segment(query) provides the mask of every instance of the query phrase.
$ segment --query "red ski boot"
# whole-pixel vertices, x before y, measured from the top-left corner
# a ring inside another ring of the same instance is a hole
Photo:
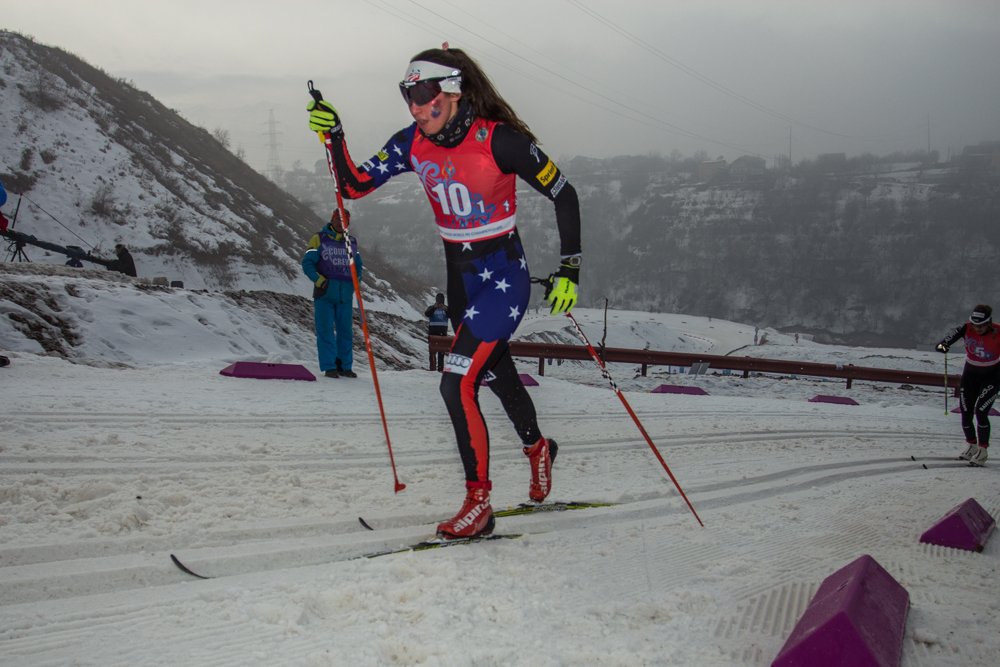
[[[556,457],[558,446],[554,440],[548,440],[543,437],[531,447],[525,446],[522,451],[528,457],[531,468],[532,477],[529,489],[529,497],[536,502],[542,502],[548,495],[551,489],[551,470],[552,464]]]
[[[469,488],[463,505],[459,512],[450,520],[438,525],[437,530],[438,535],[447,539],[465,538],[491,534],[495,525],[495,521],[490,503],[488,486]]]

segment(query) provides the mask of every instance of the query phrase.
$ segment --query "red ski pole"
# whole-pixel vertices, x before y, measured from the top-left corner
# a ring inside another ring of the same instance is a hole
[[[332,141],[329,133],[319,131],[319,136],[325,145],[328,167],[335,185],[337,201],[344,227],[344,235],[355,292],[358,302],[365,343],[382,422],[394,477],[395,489],[396,494],[407,487],[400,482],[396,470],[387,423],[378,381],[375,361],[364,309],[357,270],[351,248],[350,237],[347,231],[348,223],[332,151]],[[322,99],[321,93],[313,88],[312,80],[308,84],[310,93],[318,103]]]
[[[681,487],[667,465],[631,407],[614,381],[573,315],[567,311],[566,316],[571,319],[578,333],[583,340],[590,353],[600,368],[604,377],[618,396],[664,469],[667,473],[687,505],[691,510],[699,524],[704,527],[703,523]]]

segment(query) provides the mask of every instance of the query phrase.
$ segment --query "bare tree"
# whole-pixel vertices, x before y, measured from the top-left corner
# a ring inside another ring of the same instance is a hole
[[[224,149],[229,149],[231,141],[229,131],[224,129],[220,126],[212,130],[212,135]]]

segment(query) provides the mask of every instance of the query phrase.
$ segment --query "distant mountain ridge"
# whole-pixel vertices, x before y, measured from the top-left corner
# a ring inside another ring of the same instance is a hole
[[[580,196],[583,244],[580,305],[602,309],[606,297],[611,308],[709,316],[760,326],[815,334],[818,341],[870,345],[905,346],[938,341],[949,328],[964,320],[977,302],[1000,306],[1000,276],[991,269],[1000,253],[1000,177],[995,172],[968,170],[962,163],[936,164],[932,155],[847,158],[832,167],[820,160],[777,173],[770,171],[739,179],[725,173],[699,183],[697,158],[629,156],[600,160],[578,157],[559,161]],[[443,285],[443,255],[419,180],[405,174],[365,199],[350,204],[360,224],[385,257],[426,282]],[[557,265],[559,248],[552,204],[522,183],[518,183],[518,225],[533,275],[547,275]],[[332,193],[320,165],[315,172],[296,168],[285,174],[284,187],[322,211]],[[367,156],[366,147],[352,146],[356,156]],[[532,305],[542,297],[536,290]]]

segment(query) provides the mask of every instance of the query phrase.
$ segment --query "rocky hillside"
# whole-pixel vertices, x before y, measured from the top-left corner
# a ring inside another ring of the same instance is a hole
[[[9,354],[46,354],[78,363],[112,368],[139,367],[165,363],[189,364],[252,361],[275,363],[301,363],[318,373],[311,298],[265,290],[193,290],[159,286],[101,269],[76,269],[54,264],[0,262],[0,349]],[[367,319],[373,342],[373,353],[380,367],[399,369],[422,367],[426,364],[426,326],[420,321],[382,310],[367,310]],[[355,360],[359,367],[369,366],[360,324],[356,321]]]
[[[317,214],[249,167],[228,149],[225,134],[194,126],[147,94],[60,49],[40,45],[18,34],[1,31],[0,40],[0,176],[11,196],[5,210],[11,218],[19,196],[23,195],[15,229],[50,243],[79,246],[99,257],[111,259],[113,245],[123,242],[132,252],[140,276],[181,280],[188,288],[226,290],[265,290],[309,295],[310,285],[298,266],[307,240],[324,222]],[[416,303],[423,301],[421,286],[397,274],[369,252],[365,290],[376,290],[374,300],[404,303],[397,293],[402,289]],[[32,262],[64,263],[65,257],[29,246],[24,249]]]

